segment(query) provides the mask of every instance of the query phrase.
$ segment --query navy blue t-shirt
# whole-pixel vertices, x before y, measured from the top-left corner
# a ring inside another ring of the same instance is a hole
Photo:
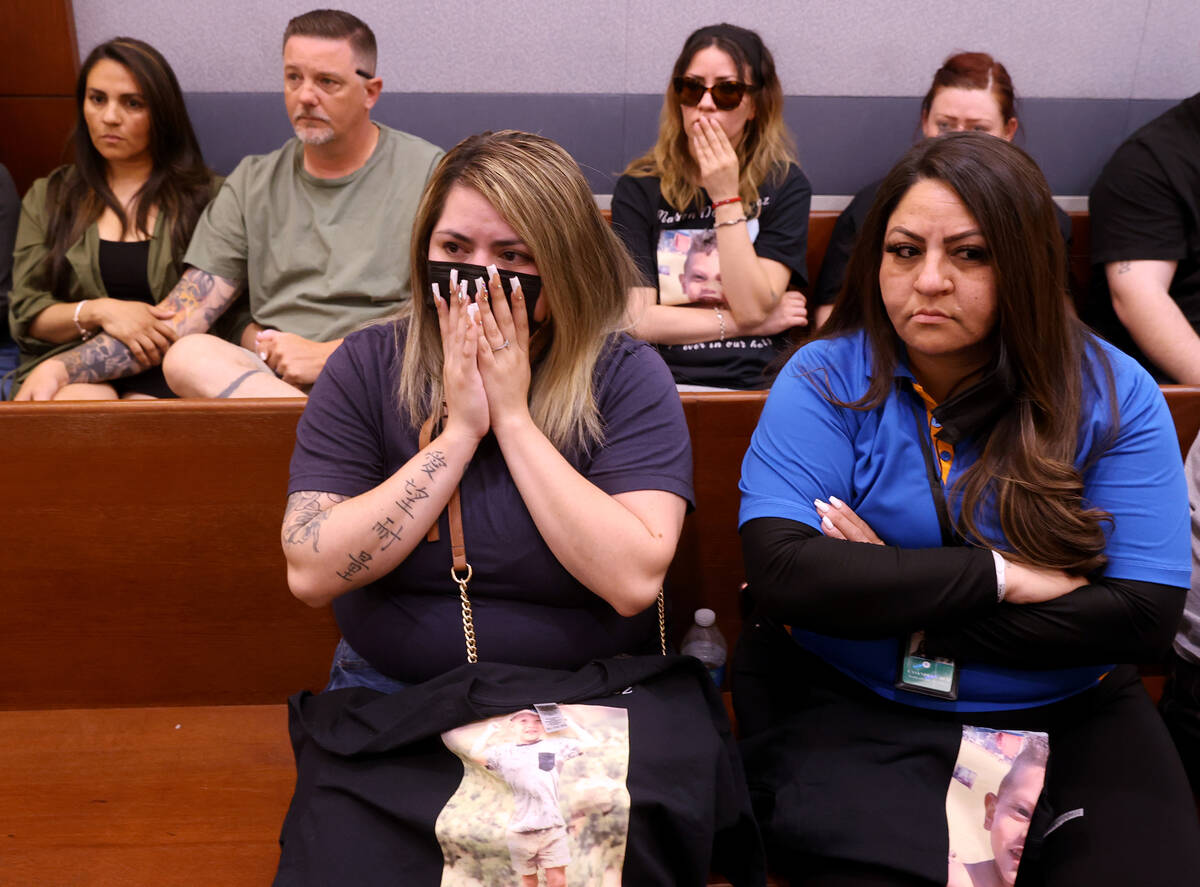
[[[480,660],[552,668],[577,668],[593,658],[657,650],[657,615],[654,608],[627,619],[577,581],[558,563],[538,532],[509,473],[494,436],[484,437],[460,484],[466,554],[475,574],[469,586]],[[419,451],[419,428],[397,402],[396,389],[401,356],[394,324],[383,324],[351,334],[329,360],[313,388],[298,428],[288,491],[318,491],[355,496],[377,487]],[[565,456],[582,475],[609,495],[640,490],[665,490],[692,502],[692,463],[688,428],[669,370],[651,346],[615,335],[596,367],[594,389],[605,439],[589,453]],[[438,542],[422,541],[395,570],[335,600],[334,613],[349,644],[379,671],[405,682],[425,681],[466,661],[458,588],[452,581],[447,517],[442,512]]]

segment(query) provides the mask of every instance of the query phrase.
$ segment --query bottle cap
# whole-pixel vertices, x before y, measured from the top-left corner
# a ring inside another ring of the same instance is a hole
[[[696,624],[702,627],[709,627],[713,625],[715,620],[715,614],[713,610],[708,608],[700,608],[695,611],[694,618]]]

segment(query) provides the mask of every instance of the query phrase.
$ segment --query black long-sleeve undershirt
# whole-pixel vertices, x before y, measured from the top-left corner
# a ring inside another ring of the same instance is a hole
[[[859,639],[891,637],[920,629],[926,630],[926,646],[930,653],[1018,668],[1045,668],[1160,660],[1169,649],[1183,608],[1186,590],[1158,583],[1106,578],[1041,604],[998,603],[994,562],[990,551],[969,547],[907,549],[831,539],[802,523],[781,518],[761,518],[748,521],[741,529],[746,573],[755,602],[777,621],[831,636]]]

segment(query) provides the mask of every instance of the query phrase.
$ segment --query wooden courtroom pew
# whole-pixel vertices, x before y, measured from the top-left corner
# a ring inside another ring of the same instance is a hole
[[[328,610],[310,610],[288,594],[278,539],[292,438],[302,404],[288,401],[183,401],[154,403],[0,405],[0,464],[5,465],[10,516],[0,537],[0,583],[5,640],[0,651],[0,884],[262,884],[270,881],[278,853],[276,841],[294,778],[283,699],[301,688],[320,689],[337,634]],[[689,516],[668,580],[676,639],[696,606],[713,606],[730,643],[741,629],[736,596],[743,572],[736,530],[737,482],[742,455],[766,395],[760,392],[683,395],[695,455],[697,510]],[[1200,388],[1165,388],[1183,448],[1200,425]]]

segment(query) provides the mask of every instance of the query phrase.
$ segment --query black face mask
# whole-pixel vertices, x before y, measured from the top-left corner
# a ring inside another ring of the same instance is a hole
[[[450,283],[450,270],[457,270],[458,283],[467,282],[469,295],[474,298],[476,289],[475,281],[481,277],[486,283],[489,277],[487,269],[483,266],[461,263],[434,261],[429,261],[427,268],[430,282],[437,285],[442,296],[447,299],[454,297],[454,292]],[[512,288],[512,277],[517,277],[523,294],[528,318],[528,327],[531,332],[540,325],[534,318],[534,313],[540,295],[541,283],[540,276],[502,270],[498,271],[503,291],[511,306]],[[432,292],[426,295],[432,304]]]

